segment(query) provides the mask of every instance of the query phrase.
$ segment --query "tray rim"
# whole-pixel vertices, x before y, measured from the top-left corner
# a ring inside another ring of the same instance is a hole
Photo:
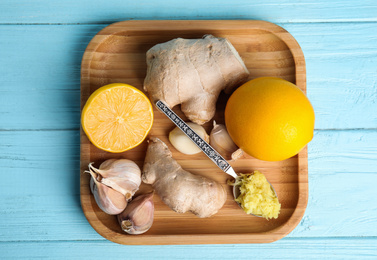
[[[288,235],[300,222],[305,212],[308,201],[308,176],[307,145],[298,155],[298,199],[296,207],[289,219],[282,225],[269,231],[260,233],[208,234],[201,234],[195,235],[191,234],[169,235],[150,235],[146,234],[135,236],[125,242],[124,238],[128,234],[119,234],[114,232],[101,222],[95,215],[88,212],[84,203],[85,199],[82,195],[81,180],[81,169],[83,169],[83,161],[89,161],[89,158],[84,158],[83,153],[88,147],[81,142],[85,136],[80,123],[80,201],[83,212],[87,220],[96,232],[106,239],[119,244],[132,245],[185,245],[194,244],[236,244],[259,243],[268,243],[276,241]],[[89,90],[81,86],[89,84],[90,77],[89,73],[90,69],[90,62],[95,51],[106,38],[121,31],[126,31],[118,29],[127,27],[127,31],[139,31],[145,29],[152,30],[172,30],[169,26],[165,27],[162,25],[173,24],[175,29],[190,30],[204,30],[208,25],[208,29],[227,29],[231,30],[238,29],[259,29],[267,31],[279,37],[287,46],[291,52],[295,63],[295,73],[296,83],[306,94],[306,72],[305,59],[301,48],[295,38],[287,31],[283,28],[270,22],[259,20],[128,20],[114,23],[107,26],[101,30],[92,38],[84,52],[81,64],[80,89],[80,96],[89,96]],[[81,101],[81,111],[84,102]]]

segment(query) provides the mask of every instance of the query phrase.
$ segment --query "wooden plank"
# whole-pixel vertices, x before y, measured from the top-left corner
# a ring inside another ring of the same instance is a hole
[[[1,120],[0,129],[70,129],[79,127],[80,109],[80,93],[79,88],[81,58],[87,44],[93,36],[102,26],[15,26],[0,26],[0,45],[0,57],[5,58],[7,62],[0,62],[0,69],[2,76],[0,101],[2,105],[0,109],[0,116]],[[19,44],[27,41],[27,46]]]
[[[38,241],[95,240],[102,239],[87,222],[80,206],[79,193],[79,131],[0,131],[0,159],[2,178],[0,184],[0,242],[13,241]],[[289,238],[316,237],[363,237],[370,236],[377,237],[377,208],[373,198],[376,194],[375,183],[377,183],[377,154],[377,131],[356,130],[354,131],[316,131],[313,142],[309,146],[309,194],[308,207],[302,221],[288,236]]]
[[[376,21],[377,6],[375,0],[351,1],[331,1],[295,0],[291,1],[267,0],[261,0],[251,1],[247,0],[229,1],[224,0],[210,1],[193,0],[188,2],[170,0],[146,1],[114,0],[111,5],[101,1],[94,2],[87,0],[77,1],[73,0],[63,1],[41,1],[15,0],[10,4],[3,1],[0,5],[1,12],[0,23],[108,23],[130,19],[186,19],[262,19],[277,23],[288,22],[361,21]]]
[[[377,128],[377,122],[377,86],[375,78],[377,63],[377,49],[375,43],[377,35],[377,27],[375,23],[343,23],[339,24],[287,24],[281,25],[286,29],[296,38],[303,50],[307,66],[307,94],[313,105],[316,113],[315,129],[354,128]]]
[[[372,131],[316,131],[316,138],[309,146],[309,171],[310,187],[309,208],[302,222],[288,237],[273,244],[252,245],[134,247],[116,245],[101,238],[87,223],[80,208],[76,184],[78,157],[77,136],[79,112],[79,104],[68,103],[79,96],[77,77],[82,53],[91,37],[109,23],[129,19],[264,19],[278,23],[294,35],[301,45],[307,61],[309,98],[313,100],[317,115],[316,129],[346,129],[365,128],[376,129],[376,85],[375,81],[376,55],[375,41],[377,33],[375,24],[376,18],[376,2],[372,0],[358,1],[254,1],[242,0],[236,3],[220,0],[215,3],[200,1],[180,3],[171,0],[163,1],[113,1],[111,6],[107,4],[72,0],[56,2],[15,0],[10,3],[0,1],[0,23],[8,24],[0,27],[0,71],[2,71],[0,96],[0,159],[2,163],[0,189],[3,200],[0,204],[0,254],[2,259],[58,258],[71,259],[117,257],[132,259],[197,259],[208,258],[233,259],[235,255],[249,260],[250,256],[259,258],[300,259],[304,258],[321,259],[325,258],[344,259],[376,258],[376,210],[374,201],[375,189],[371,184],[376,183],[376,136]],[[97,23],[80,26],[31,26],[7,25],[20,23],[73,23]],[[1,131],[15,129],[73,129],[73,131]],[[330,22],[357,22],[335,24]]]
[[[11,26],[0,26],[0,57],[5,57],[7,62],[0,62],[0,70],[2,74],[0,102],[0,116],[1,120],[0,129],[78,129],[80,113],[79,81],[81,59],[84,51],[91,38],[106,25],[95,25],[27,26],[13,25]],[[375,73],[377,65],[377,51],[375,45],[375,40],[377,36],[377,26],[373,23],[328,23],[324,24],[280,24],[296,38],[304,52],[307,68],[307,75],[308,95],[313,104],[316,114],[316,129],[371,128],[377,128],[377,112]],[[28,42],[24,47],[20,47],[19,42]]]
[[[236,254],[238,259],[250,259],[250,257],[257,259],[365,259],[375,259],[377,256],[377,238],[330,238],[320,239],[310,238],[308,239],[283,239],[273,243],[267,244],[233,245],[165,246],[156,247],[124,246],[106,241],[47,241],[42,243],[38,242],[8,242],[0,243],[0,250],[3,259],[30,259],[32,255],[35,258],[42,259],[46,258],[61,259],[114,259],[118,258],[125,259],[159,259],[163,260],[170,259],[235,259]]]
[[[353,236],[377,236],[377,205],[373,199],[377,194],[375,187],[377,180],[377,132],[373,130],[359,130],[347,131],[316,131],[308,150],[309,166],[309,201],[305,215],[300,224],[290,235],[294,237],[299,236],[343,236],[347,234]]]

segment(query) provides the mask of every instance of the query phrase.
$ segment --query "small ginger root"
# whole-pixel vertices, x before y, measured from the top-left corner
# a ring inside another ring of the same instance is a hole
[[[172,154],[165,143],[157,138],[152,138],[149,143],[143,168],[142,179],[144,183],[151,184],[164,203],[168,205],[170,208],[179,213],[191,212],[201,218],[209,217],[215,214],[224,204],[226,200],[226,192],[223,186],[219,183],[199,175],[195,175],[187,171],[183,170],[181,166],[172,158]]]
[[[154,46],[148,50],[146,59],[147,63],[147,74],[144,83],[144,89],[155,104],[158,99],[164,102],[171,108],[181,103],[181,110],[189,120],[201,125],[213,118],[216,108],[216,102],[219,95],[222,90],[229,94],[235,87],[240,86],[249,77],[249,72],[236,50],[226,38],[218,38],[211,35],[206,35],[201,39],[185,39],[179,38],[163,43]]]

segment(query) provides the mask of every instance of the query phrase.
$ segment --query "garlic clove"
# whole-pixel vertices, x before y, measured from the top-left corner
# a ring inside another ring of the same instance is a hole
[[[189,155],[197,154],[198,153],[202,151],[197,147],[195,143],[188,138],[184,132],[177,127],[176,126],[169,134],[169,140],[174,147],[179,151],[182,153]],[[207,142],[209,142],[209,137],[207,133],[203,127],[197,124],[190,122],[186,123],[203,139]]]
[[[116,215],[122,212],[126,208],[127,204],[127,200],[122,194],[103,184],[96,180],[96,177],[92,176],[90,182],[90,187],[96,202],[100,209],[106,213],[110,215]]]
[[[144,233],[149,230],[153,223],[154,213],[153,191],[152,193],[141,195],[137,197],[129,203],[125,210],[120,214],[118,216],[118,221],[123,231],[129,234],[140,234]]]
[[[233,159],[234,160],[238,159],[238,153],[233,156],[231,155],[238,150],[238,146],[234,143],[226,129],[225,125],[221,124],[216,124],[215,120],[214,122],[214,126],[210,134],[209,141],[210,145],[218,152],[227,160]]]
[[[139,188],[141,181],[141,171],[137,164],[130,160],[126,159],[110,159],[105,161],[100,165],[99,169],[95,168],[91,163],[88,167],[93,171],[100,176],[96,179],[107,186],[112,188],[117,191],[122,193],[129,201]]]
[[[238,149],[231,154],[231,160],[234,161],[240,158],[244,155],[244,151],[240,148]]]

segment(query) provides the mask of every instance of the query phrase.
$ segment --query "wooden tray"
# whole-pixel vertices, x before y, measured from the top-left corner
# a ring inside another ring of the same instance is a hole
[[[155,109],[154,124],[149,136],[157,136],[169,145],[174,157],[186,170],[212,178],[222,183],[228,192],[228,198],[222,209],[216,215],[202,220],[190,213],[182,214],[175,213],[162,202],[157,195],[154,196],[155,208],[155,216],[152,228],[143,235],[128,235],[121,230],[114,216],[107,215],[98,208],[89,188],[89,174],[82,173],[88,168],[89,162],[95,162],[95,167],[108,158],[129,158],[142,167],[147,146],[146,141],[132,150],[119,154],[104,152],[92,146],[81,129],[81,151],[80,192],[82,209],[88,221],[97,232],[105,238],[116,243],[133,245],[164,244],[199,244],[262,243],[275,241],[285,236],[294,229],[301,219],[306,208],[308,196],[307,148],[288,160],[278,162],[264,162],[246,155],[235,162],[231,163],[236,172],[250,172],[257,169],[264,173],[275,188],[282,206],[281,212],[277,220],[267,220],[245,214],[233,200],[231,189],[225,182],[231,177],[220,171],[203,153],[189,156],[179,153],[170,144],[166,135],[175,127],[164,115]],[[100,31],[90,42],[83,56],[81,71],[81,108],[83,107],[90,94],[98,88],[106,84],[118,82],[127,83],[142,89],[146,71],[145,53],[152,46],[178,37],[187,38],[201,38],[205,33],[228,38],[242,57],[250,72],[250,79],[262,76],[277,76],[288,80],[298,85],[302,90],[306,92],[306,77],[304,56],[296,40],[284,29],[268,22],[247,20],[233,21],[126,21],[113,24]],[[219,123],[224,123],[223,113],[228,96],[221,94],[217,104],[217,111],[214,119]],[[152,190],[151,186],[142,183],[137,195]],[[205,125],[208,134],[212,128],[212,121]],[[178,106],[173,109],[180,116],[185,119]]]

